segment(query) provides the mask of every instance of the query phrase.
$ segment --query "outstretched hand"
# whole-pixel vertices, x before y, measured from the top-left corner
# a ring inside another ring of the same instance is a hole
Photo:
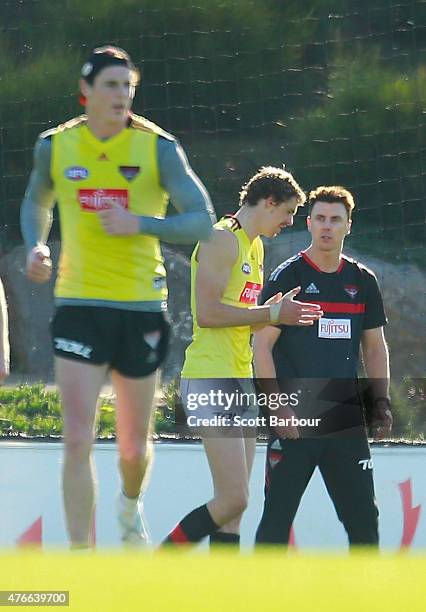
[[[301,326],[310,325],[323,316],[323,312],[319,305],[296,301],[294,298],[298,295],[301,290],[300,285],[290,290],[283,296],[281,292],[271,297],[265,304],[270,305],[281,304],[276,323],[280,324]]]

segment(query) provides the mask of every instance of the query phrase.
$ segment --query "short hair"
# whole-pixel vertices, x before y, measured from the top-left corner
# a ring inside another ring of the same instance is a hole
[[[272,196],[276,202],[283,202],[295,197],[297,201],[297,206],[302,206],[306,200],[306,195],[291,174],[282,168],[268,166],[266,167],[261,167],[257,173],[249,179],[249,180],[242,188],[239,199],[239,206],[246,205],[255,206],[260,199],[264,199]]]
[[[315,203],[319,201],[331,203],[342,203],[346,210],[349,221],[351,218],[352,210],[354,209],[355,203],[352,195],[348,190],[341,186],[320,186],[310,192],[308,197],[309,213],[310,214]]]
[[[140,73],[132,61],[129,54],[122,48],[110,45],[95,48],[87,59],[81,70],[81,77],[91,85],[93,84],[95,78],[99,72],[105,68],[116,65],[128,68],[131,73],[131,84],[136,87],[139,83],[140,79]]]

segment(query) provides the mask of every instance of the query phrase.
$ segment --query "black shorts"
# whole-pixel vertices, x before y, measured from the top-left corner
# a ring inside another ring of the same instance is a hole
[[[107,364],[125,376],[136,378],[147,376],[157,370],[166,357],[170,327],[167,314],[163,312],[145,312],[93,306],[61,306],[56,309],[51,324],[51,331],[54,354],[59,357],[76,360],[96,365]]]

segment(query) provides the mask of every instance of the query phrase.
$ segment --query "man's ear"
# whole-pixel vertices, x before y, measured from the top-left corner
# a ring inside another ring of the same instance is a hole
[[[265,208],[270,209],[274,208],[275,206],[275,201],[273,197],[274,196],[269,196],[266,198],[264,198],[264,202]]]
[[[90,88],[90,86],[87,82],[86,80],[81,78],[79,81],[79,86],[81,94],[85,97],[87,97],[87,94]]]
[[[348,229],[347,234],[348,236],[351,232],[352,221],[351,218],[348,222]]]
[[[311,219],[310,215],[308,215],[306,220],[307,226],[307,228],[310,233],[311,230]]]

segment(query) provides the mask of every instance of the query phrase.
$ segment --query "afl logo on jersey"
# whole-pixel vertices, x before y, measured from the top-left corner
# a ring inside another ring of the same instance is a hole
[[[241,268],[243,273],[248,274],[252,273],[251,272],[251,268],[249,264],[247,263],[243,263],[242,268]]]
[[[86,168],[77,166],[73,166],[66,169],[64,173],[66,178],[67,178],[74,181],[78,181],[86,179],[89,175],[89,171]]]

